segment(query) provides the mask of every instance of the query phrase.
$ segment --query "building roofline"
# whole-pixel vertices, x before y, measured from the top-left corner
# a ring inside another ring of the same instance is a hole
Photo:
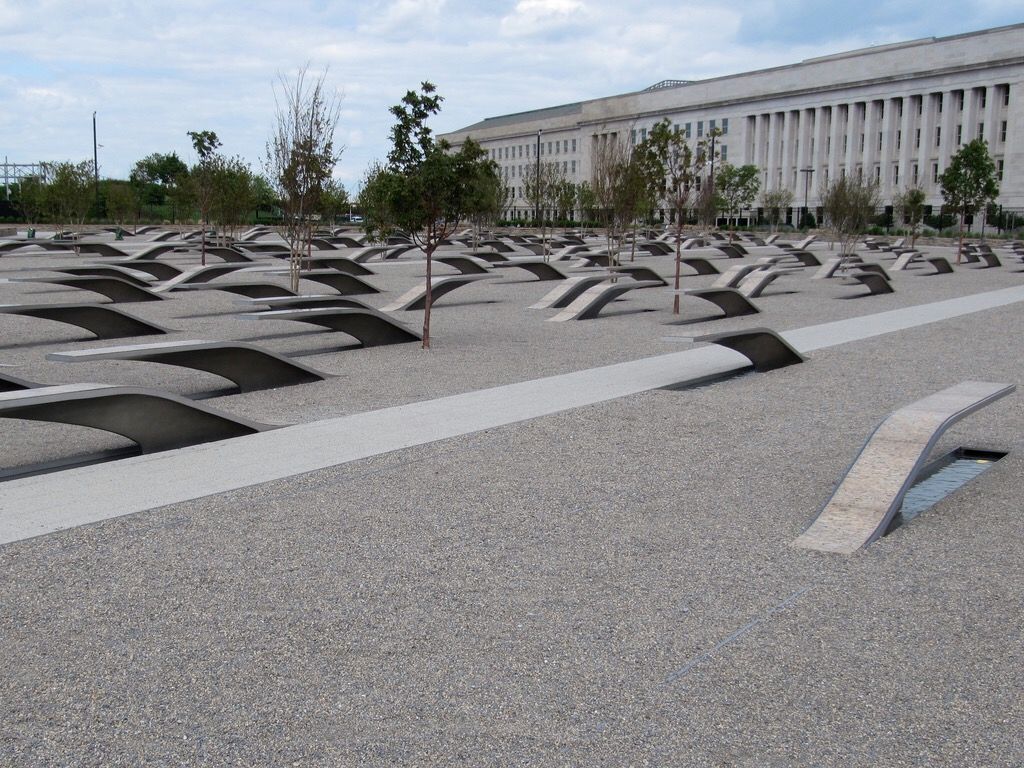
[[[656,89],[661,92],[687,88],[737,78],[783,71],[810,65],[939,43],[976,37],[1018,29],[1024,29],[1024,23],[1013,24],[939,37],[927,37],[906,41],[882,44],[804,59],[799,62],[694,80],[680,80],[678,85],[669,85]],[[585,105],[652,92],[650,87],[640,89],[571,103],[489,117],[468,126],[448,132],[444,135],[459,134],[498,126],[498,121],[507,121],[512,125],[546,118],[544,113],[563,112],[569,110],[581,112]],[[906,77],[917,77],[917,73]],[[893,75],[893,79],[904,79]],[[582,121],[586,124],[592,121]]]

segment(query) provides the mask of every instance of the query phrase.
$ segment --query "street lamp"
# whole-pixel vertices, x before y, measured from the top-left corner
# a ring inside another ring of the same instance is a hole
[[[540,225],[540,195],[541,173],[540,152],[541,154],[541,140],[542,130],[538,129],[537,133],[536,154],[535,203],[535,225]]]
[[[804,209],[803,216],[798,223],[798,227],[803,224],[806,219],[808,208],[808,192],[811,175],[814,173],[814,168],[805,168],[800,171],[804,176],[805,184]]]

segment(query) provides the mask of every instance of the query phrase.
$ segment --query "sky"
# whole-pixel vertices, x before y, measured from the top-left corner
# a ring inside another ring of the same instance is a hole
[[[665,79],[695,80],[793,63],[811,57],[870,46],[1024,22],[1024,0],[846,0],[749,0],[738,2],[659,0],[342,0],[187,0],[139,2],[128,0],[0,0],[0,157],[18,163],[92,159],[92,115],[96,113],[100,177],[126,178],[135,162],[148,154],[176,152],[189,165],[196,160],[187,131],[216,131],[226,155],[238,155],[262,173],[266,142],[272,131],[281,79],[291,82],[302,67],[325,75],[327,87],[342,99],[336,142],[345,147],[335,175],[353,193],[371,161],[384,159],[389,149],[390,107],[426,79],[434,83],[445,102],[430,124],[436,133],[458,129],[489,117],[639,90]]]

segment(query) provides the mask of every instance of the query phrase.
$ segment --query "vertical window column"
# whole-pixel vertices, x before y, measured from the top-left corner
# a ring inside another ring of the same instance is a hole
[[[878,163],[881,169],[882,187],[882,193],[883,199],[891,199],[894,190],[893,167],[895,158],[894,153],[894,141],[897,128],[898,107],[896,99],[887,99],[882,102],[882,113],[879,129],[882,135],[881,146],[878,156]]]
[[[849,106],[844,104],[837,104],[832,106],[831,115],[831,122],[828,139],[828,164],[827,183],[831,183],[839,178],[840,159],[842,155],[842,139],[846,126],[846,112]],[[826,179],[822,178],[821,183],[825,183]]]
[[[920,127],[921,135],[921,140],[917,155],[917,164],[919,168],[919,183],[921,187],[927,189],[931,184],[931,176],[927,169],[931,169],[932,157],[936,150],[934,138],[938,115],[937,110],[938,94],[932,93],[922,94],[922,110]]]
[[[945,169],[952,154],[957,151],[956,142],[956,127],[962,114],[958,111],[959,94],[955,91],[946,91],[941,95],[943,107],[941,115],[941,143],[938,147],[938,161],[940,173]]]
[[[912,173],[913,157],[914,153],[913,146],[913,133],[917,116],[914,97],[907,96],[902,99],[902,114],[899,120],[899,126],[900,138],[898,154],[899,169],[898,174],[900,181],[898,185],[899,189],[911,186],[913,182]]]
[[[999,135],[1001,109],[1003,102],[1003,95],[998,87],[990,86],[986,89],[987,95],[985,101],[984,118],[984,133],[983,137],[988,144],[990,155],[994,148],[997,144]]]
[[[864,104],[860,102],[853,102],[848,105],[845,130],[846,142],[846,151],[844,161],[847,175],[855,178],[857,166],[862,164],[861,135],[863,125],[861,115]]]

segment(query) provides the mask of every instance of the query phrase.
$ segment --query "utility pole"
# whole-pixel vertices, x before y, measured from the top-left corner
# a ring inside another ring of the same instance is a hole
[[[94,176],[95,196],[97,217],[99,214],[99,204],[100,200],[99,193],[98,164],[97,139],[96,118],[96,110],[92,114],[92,121],[94,152]]]

